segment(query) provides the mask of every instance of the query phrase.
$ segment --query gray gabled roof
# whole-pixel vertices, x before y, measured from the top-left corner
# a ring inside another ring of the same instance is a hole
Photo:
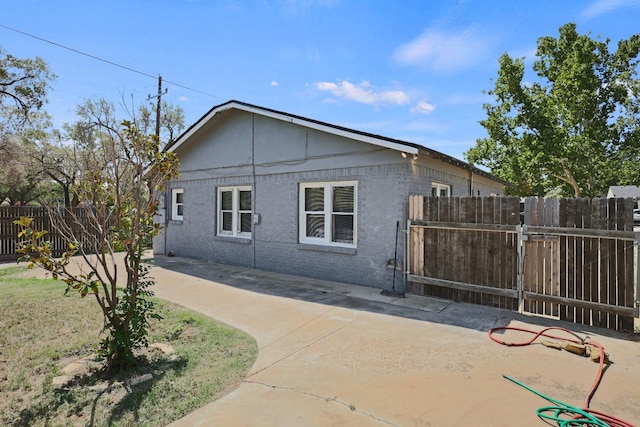
[[[508,185],[507,182],[489,173],[458,159],[420,145],[400,140],[364,132],[295,115],[234,100],[231,100],[222,104],[215,106],[181,134],[177,139],[167,146],[165,150],[172,152],[176,150],[188,141],[190,137],[196,133],[218,114],[228,110],[235,109],[265,116],[332,134],[409,154],[422,154],[454,165],[502,183]]]
[[[611,198],[633,198],[640,199],[640,187],[633,185],[629,185],[627,186],[612,186],[609,188],[608,197]]]

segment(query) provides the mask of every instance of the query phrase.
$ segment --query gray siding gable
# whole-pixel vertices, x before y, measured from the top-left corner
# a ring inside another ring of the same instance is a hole
[[[224,119],[194,135],[193,139],[176,151],[180,159],[181,179],[193,179],[214,176],[244,175],[251,174],[265,175],[351,167],[362,167],[390,163],[402,163],[403,159],[397,151],[323,132],[296,124],[288,123],[242,111],[226,111]]]
[[[243,111],[252,114],[256,117],[263,117],[290,124],[295,124],[308,129],[316,130],[325,135],[335,135],[348,140],[363,142],[379,148],[385,148],[409,155],[427,156],[431,158],[469,171],[474,174],[504,185],[509,185],[506,181],[500,179],[481,169],[455,158],[431,149],[413,143],[347,128],[303,117],[242,102],[233,100],[214,107],[191,126],[165,149],[172,151],[180,151],[184,145],[188,145],[199,138],[195,137],[217,123],[226,119],[226,114],[231,111]]]
[[[316,129],[328,134],[333,134],[383,147],[405,152],[412,154],[417,154],[419,146],[415,144],[358,131],[302,117],[237,101],[231,101],[214,107],[200,119],[190,127],[171,144],[166,148],[170,151],[176,151],[184,144],[188,142],[192,137],[210,124],[217,121],[219,116],[229,110],[238,110],[294,124],[298,124],[309,128]]]

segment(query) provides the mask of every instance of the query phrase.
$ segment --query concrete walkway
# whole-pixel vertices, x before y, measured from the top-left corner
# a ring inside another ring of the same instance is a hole
[[[549,402],[502,378],[505,373],[554,398],[581,407],[597,372],[597,365],[586,358],[536,345],[525,347],[504,347],[488,339],[487,330],[496,325],[513,325],[538,330],[550,324],[548,320],[521,316],[511,312],[412,296],[402,299],[381,296],[378,290],[318,281],[180,258],[156,257],[156,293],[159,297],[193,309],[247,332],[255,338],[259,347],[259,356],[244,382],[236,390],[176,422],[173,426],[477,426],[545,425],[534,412]],[[605,346],[613,360],[590,406],[635,423],[640,420],[640,345],[629,337],[562,323],[577,332],[585,332]],[[529,337],[510,335],[509,340],[520,341]]]
[[[172,426],[474,426],[544,426],[535,411],[549,402],[501,377],[506,374],[555,399],[581,407],[597,373],[597,365],[586,358],[538,345],[523,347],[504,347],[488,339],[486,331],[495,326],[517,326],[538,330],[550,325],[563,326],[590,337],[604,345],[612,361],[590,407],[640,425],[640,344],[631,337],[535,317],[522,316],[512,312],[424,297],[391,298],[381,296],[376,289],[318,281],[188,259],[156,256],[152,273],[157,282],[154,288],[157,296],[195,310],[247,332],[256,339],[259,349],[257,361],[242,384],[225,396],[175,422]],[[503,338],[516,342],[530,338],[509,332]],[[43,270],[31,270],[41,276]]]

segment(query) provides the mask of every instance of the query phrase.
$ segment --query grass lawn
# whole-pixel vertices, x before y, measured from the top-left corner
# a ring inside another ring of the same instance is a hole
[[[168,344],[175,349],[175,355],[147,352],[141,352],[141,362],[134,370],[105,373],[99,360],[92,355],[101,336],[102,319],[100,310],[93,297],[80,298],[74,293],[64,296],[65,284],[59,281],[24,278],[23,268],[0,268],[0,426],[157,426],[166,425],[218,398],[238,386],[257,357],[257,345],[250,336],[199,314],[159,300],[156,307],[164,319],[152,321],[150,343],[160,342]],[[61,389],[53,386],[52,381],[68,363],[83,357],[99,362]],[[132,386],[126,381],[146,375],[150,380]]]

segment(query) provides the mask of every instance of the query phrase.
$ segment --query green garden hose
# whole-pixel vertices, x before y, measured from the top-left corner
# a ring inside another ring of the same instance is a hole
[[[504,374],[503,377],[533,393],[552,403],[553,405],[538,408],[536,412],[539,418],[548,421],[556,422],[559,427],[570,427],[574,426],[589,427],[633,427],[633,425],[612,416],[596,411],[588,409],[581,409],[545,395],[522,383]]]
[[[553,421],[560,427],[571,427],[575,426],[588,427],[634,427],[634,425],[611,415],[598,411],[589,408],[591,399],[600,383],[604,371],[603,369],[605,358],[604,348],[598,343],[591,341],[587,343],[597,348],[600,353],[598,374],[585,400],[584,408],[579,408],[565,403],[545,395],[506,375],[503,377],[550,402],[552,405],[539,408],[536,412],[539,417],[548,424]],[[583,339],[573,332],[567,329],[558,327],[550,327],[537,332],[526,329],[513,327],[497,327],[489,330],[489,338],[497,343],[508,346],[524,346],[532,344],[539,336],[581,344],[586,344],[589,339]],[[492,334],[496,331],[503,331],[505,330],[513,330],[534,335],[532,339],[522,342],[508,342],[497,338]],[[548,330],[558,330],[570,334],[573,338],[566,338],[548,334]]]

